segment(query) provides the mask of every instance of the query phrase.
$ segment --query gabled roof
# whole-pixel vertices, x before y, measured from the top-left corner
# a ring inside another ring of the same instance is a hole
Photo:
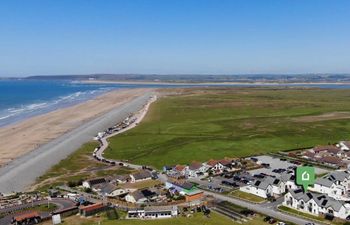
[[[320,161],[326,163],[338,165],[341,164],[342,161],[343,160],[337,157],[331,156],[325,156],[321,158]]]
[[[110,183],[108,183],[106,184],[101,187],[101,191],[99,192],[109,194],[113,192],[113,191],[117,189],[118,188],[114,185]]]
[[[94,178],[96,179],[92,179],[85,181],[88,182],[90,186],[92,186],[98,184],[106,183],[107,182],[105,178]]]
[[[291,181],[295,181],[295,176],[293,174],[287,173],[282,173],[280,177],[280,180],[283,182]]]
[[[197,170],[202,167],[202,163],[198,162],[193,162],[189,165],[189,169],[192,170]]]
[[[131,175],[136,179],[134,180],[140,180],[148,178],[151,178],[152,176],[150,172],[146,170],[143,170],[137,173]]]
[[[327,187],[331,187],[334,182],[327,178],[319,178],[314,182],[317,184]]]
[[[341,182],[345,180],[345,179],[349,179],[350,177],[350,176],[349,172],[345,171],[334,171],[327,175],[327,176],[330,180],[339,181]]]
[[[208,161],[207,164],[208,165],[212,167],[214,167],[218,162],[219,161],[215,160],[212,159]]]
[[[184,170],[186,167],[185,165],[176,165],[175,168],[175,170],[180,172]]]
[[[223,160],[219,160],[219,164],[220,163],[225,166],[227,166],[232,165],[232,161],[225,159],[221,159]]]
[[[322,151],[327,151],[327,152],[335,154],[339,152],[341,150],[339,149],[335,146],[331,145],[327,145],[325,146],[317,146],[313,148],[314,152],[318,153]]]
[[[39,213],[35,211],[30,211],[32,212],[27,212],[23,214],[19,215],[18,215],[14,217],[15,221],[20,222],[24,221],[24,220],[37,217],[40,217]]]
[[[316,204],[320,207],[327,208],[331,208],[336,211],[339,211],[344,204],[344,202],[342,201],[336,200],[324,194],[309,192],[304,193],[301,189],[297,189],[299,190],[294,190],[290,191],[290,192],[293,197],[294,198],[298,200],[303,200],[305,204],[306,203],[311,200],[314,200]]]

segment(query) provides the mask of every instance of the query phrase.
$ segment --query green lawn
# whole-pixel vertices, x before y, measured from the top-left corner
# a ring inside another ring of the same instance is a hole
[[[264,198],[248,193],[239,190],[233,191],[228,195],[239,198],[252,202],[257,203],[261,203],[267,200],[264,199]]]
[[[350,90],[338,90],[291,88],[284,89],[250,88],[223,88],[221,89],[192,89],[184,90],[181,95],[171,95],[163,97],[152,105],[149,112],[143,122],[135,128],[110,139],[110,148],[106,150],[105,157],[117,159],[126,159],[141,165],[152,165],[159,168],[167,164],[175,164],[188,163],[194,160],[203,161],[213,158],[217,159],[225,157],[238,157],[262,154],[269,152],[273,152],[336,142],[340,140],[349,139],[350,129],[350,120],[336,116],[321,120],[302,118],[306,116],[338,112],[350,112]]]
[[[76,225],[93,225],[98,224],[98,221],[101,221],[101,224],[106,225],[112,225],[116,224],[123,225],[167,225],[171,224],[178,225],[220,225],[239,224],[254,225],[258,225],[263,224],[263,217],[257,215],[254,219],[244,223],[237,223],[233,221],[227,217],[221,215],[214,212],[212,212],[210,218],[208,218],[199,213],[194,215],[194,216],[189,218],[183,217],[174,218],[170,219],[148,220],[106,220],[102,218],[98,219],[99,218],[93,218],[87,219],[76,216],[66,218],[63,224]]]

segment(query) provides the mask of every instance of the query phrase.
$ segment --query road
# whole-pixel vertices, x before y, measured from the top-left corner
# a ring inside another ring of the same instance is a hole
[[[33,183],[35,182],[36,178],[42,175],[54,165],[78,149],[83,144],[89,141],[99,132],[107,129],[114,124],[121,122],[125,118],[132,113],[140,110],[154,93],[151,89],[140,96],[116,108],[102,116],[94,119],[71,131],[44,145],[33,151],[14,160],[0,169],[0,193],[22,192]]]

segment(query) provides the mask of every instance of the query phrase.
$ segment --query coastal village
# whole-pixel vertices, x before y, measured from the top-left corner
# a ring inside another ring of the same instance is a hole
[[[99,146],[91,153],[94,159],[106,164],[117,167],[129,168],[133,172],[123,175],[110,175],[84,180],[76,184],[67,184],[50,188],[46,191],[38,193],[19,193],[1,194],[0,224],[36,224],[50,220],[55,224],[59,224],[67,217],[78,215],[82,217],[92,217],[101,213],[106,213],[109,218],[120,219],[123,213],[125,219],[142,220],[159,219],[177,217],[190,217],[197,212],[209,217],[213,211],[229,218],[234,222],[243,224],[260,214],[266,224],[289,224],[287,216],[285,221],[277,219],[272,215],[261,213],[258,208],[270,208],[277,213],[282,212],[288,216],[301,215],[305,219],[316,223],[345,222],[350,220],[350,174],[349,170],[350,160],[350,141],[342,141],[333,145],[317,146],[306,149],[299,149],[275,154],[237,158],[211,159],[205,162],[194,161],[188,164],[164,165],[161,171],[146,165],[135,165],[128,161],[107,159],[103,155],[108,145],[107,138],[118,134],[134,127],[142,120],[150,104],[157,99],[153,96],[140,112],[129,116],[121,122],[96,135],[95,140],[99,142]],[[295,170],[300,165],[315,167],[316,182],[305,191],[300,186],[296,185]],[[47,205],[48,210],[43,210],[43,205]]]

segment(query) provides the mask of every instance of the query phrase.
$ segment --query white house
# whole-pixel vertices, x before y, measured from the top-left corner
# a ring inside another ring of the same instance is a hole
[[[107,195],[110,197],[116,197],[126,195],[129,193],[129,190],[125,189],[117,189],[115,190],[114,190]]]
[[[350,149],[350,141],[340,141],[338,145],[341,150],[345,151],[349,151]]]
[[[127,218],[130,219],[135,219],[139,218],[144,219],[159,219],[175,217],[178,215],[178,207],[176,206],[162,206],[160,207],[145,207],[144,209],[138,210],[130,210],[129,209]]]
[[[143,170],[137,173],[133,174],[130,175],[131,181],[131,183],[140,182],[140,181],[144,181],[152,179],[152,175],[151,172],[150,172],[146,170]]]
[[[339,171],[334,171],[323,177],[316,180],[314,186],[308,189],[316,192],[326,194],[331,197],[340,200],[349,200],[348,194],[348,190],[350,190],[350,173],[347,171],[343,171],[337,170]]]
[[[281,195],[285,193],[286,191],[290,190],[294,190],[298,188],[295,183],[295,178],[293,174],[285,173],[283,173],[280,177],[276,178],[268,176],[262,179],[257,179],[250,184],[242,187],[239,189],[242,191],[256,195],[260,197],[267,198],[274,195]]]
[[[252,184],[240,187],[240,190],[248,193],[256,195],[263,198],[267,198],[273,195],[273,187],[269,181],[270,180],[254,180]]]
[[[312,214],[317,216],[324,215],[331,215],[343,219],[349,218],[350,212],[350,204],[346,203],[343,201],[337,200],[328,196],[323,194],[308,192],[305,193],[300,189],[294,190],[288,192],[284,197],[283,205],[300,211],[306,213]]]
[[[193,162],[187,167],[186,176],[189,177],[197,177],[201,175],[201,174],[204,175],[207,171],[209,167],[206,166],[201,163],[197,162]]]
[[[95,178],[97,179],[92,179],[84,181],[82,184],[82,186],[86,188],[91,188],[92,190],[93,186],[101,184],[104,184],[108,181],[104,178]]]
[[[133,203],[139,203],[137,204],[148,202],[154,200],[158,197],[158,194],[156,192],[146,189],[142,189],[144,190],[138,190],[128,194],[125,196],[125,200],[128,202]]]

